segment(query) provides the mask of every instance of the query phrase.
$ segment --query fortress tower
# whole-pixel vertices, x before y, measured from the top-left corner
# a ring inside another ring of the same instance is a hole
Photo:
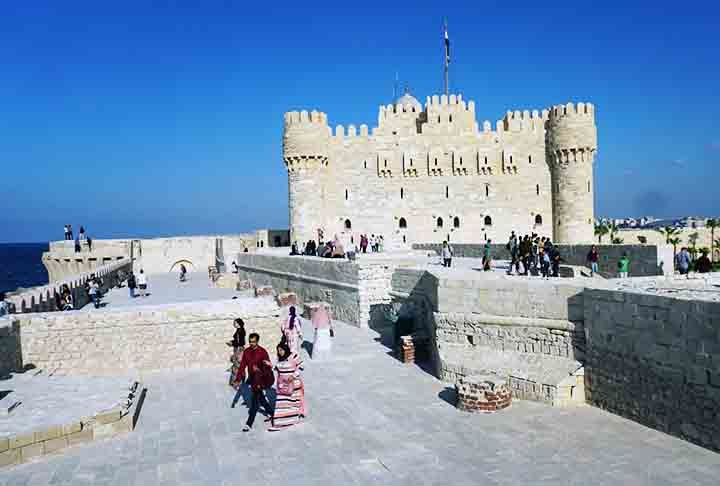
[[[550,109],[546,129],[546,158],[551,171],[553,224],[553,235],[555,242],[566,244],[588,243],[593,241],[594,234],[593,181],[593,161],[597,146],[597,133],[594,118],[594,105],[581,103],[576,106],[569,104],[555,106]]]
[[[328,161],[329,128],[327,124],[327,114],[319,112],[295,111],[285,113],[283,140],[283,156],[288,172],[290,225],[291,231],[291,242],[297,241],[301,244],[311,239],[316,239],[317,229],[323,227],[324,182]]]

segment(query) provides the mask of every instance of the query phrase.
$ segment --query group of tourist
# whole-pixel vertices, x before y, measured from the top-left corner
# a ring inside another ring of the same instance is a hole
[[[127,278],[127,285],[129,293],[130,298],[136,298],[135,290],[139,288],[139,297],[146,297],[147,295],[148,282],[147,275],[142,268],[137,276],[131,271]]]
[[[81,252],[82,248],[82,242],[86,242],[88,249],[88,251],[92,251],[92,240],[86,233],[84,226],[81,226],[78,235],[74,239],[74,251],[77,253]],[[72,225],[66,224],[64,227],[64,239],[67,241],[73,241],[73,234]]]
[[[370,252],[373,253],[382,252],[384,248],[384,237],[381,235],[377,235],[371,234],[370,238],[365,234],[361,234],[360,236],[359,249],[361,253],[367,253],[368,247],[370,248]]]
[[[229,383],[237,391],[230,407],[234,408],[241,395],[243,386],[249,387],[250,393],[249,413],[243,431],[247,432],[251,430],[261,406],[264,412],[270,431],[277,431],[299,423],[307,416],[304,381],[302,377],[303,363],[301,356],[301,349],[304,338],[302,333],[303,319],[297,315],[296,308],[292,305],[288,311],[288,317],[282,321],[280,328],[282,338],[276,346],[276,357],[274,365],[267,351],[259,345],[260,337],[258,333],[250,333],[246,340],[245,322],[241,319],[234,320],[235,332],[228,345],[233,347]],[[329,352],[331,347],[331,338],[334,334],[332,323],[328,312],[323,305],[314,310],[311,321],[315,332],[312,355],[313,359]],[[265,393],[275,385],[275,404],[271,406]]]
[[[347,256],[352,259],[354,256],[354,252],[345,250],[346,246],[336,234],[333,239],[326,242],[319,240],[316,244],[315,240],[310,240],[300,247],[296,241],[291,246],[291,255],[297,255],[316,256],[324,258],[344,258]]]
[[[675,258],[675,265],[681,275],[689,276],[690,271],[693,270],[697,273],[709,273],[712,269],[712,263],[708,255],[708,250],[702,248],[700,257],[694,258],[693,255],[687,247],[682,247]]]
[[[505,248],[510,252],[510,263],[507,274],[511,275],[514,267],[516,275],[528,275],[541,276],[545,278],[554,277],[559,277],[559,269],[562,258],[558,248],[552,242],[549,237],[540,237],[534,233],[530,235],[518,236],[512,230]],[[522,263],[522,273],[520,269]]]

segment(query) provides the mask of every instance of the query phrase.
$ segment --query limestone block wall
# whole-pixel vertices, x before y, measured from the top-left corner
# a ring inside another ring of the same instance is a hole
[[[10,372],[18,370],[21,366],[21,355],[19,335],[19,328],[13,319],[10,316],[0,317],[0,378],[7,376]]]
[[[77,310],[88,303],[90,299],[84,289],[84,285],[90,278],[93,273],[104,281],[101,289],[104,293],[115,284],[119,272],[127,273],[132,270],[132,263],[129,258],[123,258],[114,262],[105,264],[83,273],[78,273],[58,281],[54,281],[50,284],[29,289],[21,293],[13,294],[7,298],[13,308],[14,312],[22,313],[33,312],[53,312],[57,310],[55,298],[56,292],[60,295],[63,285],[67,285],[72,293],[74,305]]]
[[[62,374],[110,375],[173,368],[216,367],[226,366],[232,349],[226,346],[234,331],[232,321],[239,316],[245,320],[247,332],[260,332],[262,345],[271,348],[279,341],[279,309],[272,298],[256,299],[238,299],[225,302],[213,301],[138,307],[130,309],[79,311],[52,313],[21,314],[11,316],[20,334],[21,366],[32,365],[45,370]]]
[[[720,452],[720,302],[684,300],[662,296],[606,290],[587,290],[585,294],[585,330],[587,342],[587,356],[585,370],[587,399],[592,404],[665,432]]]

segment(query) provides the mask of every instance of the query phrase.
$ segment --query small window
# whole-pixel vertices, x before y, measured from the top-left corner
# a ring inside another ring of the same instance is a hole
[[[459,217],[454,217],[453,222],[453,227],[455,228],[459,228],[460,226],[460,221]]]
[[[351,221],[348,219],[346,219],[344,223],[344,226],[346,230],[352,229]]]
[[[513,157],[514,156],[510,155],[510,163],[512,166],[513,162]]]
[[[434,160],[434,165],[436,166],[438,165],[438,161],[436,157]]]
[[[489,216],[485,216],[484,219],[484,225],[487,226],[492,226],[492,218]]]
[[[453,120],[452,119],[452,115],[449,115],[449,121],[451,124]]]
[[[449,186],[446,186],[446,190],[445,192],[446,198],[449,198]]]
[[[587,183],[587,188],[589,194],[591,191],[591,184],[589,180]]]
[[[464,164],[463,163],[462,157],[460,157],[459,162],[460,165]]]
[[[536,184],[536,195],[539,195],[540,193],[540,191],[539,184]]]
[[[401,199],[405,198],[404,197],[404,188],[401,188],[400,195]]]
[[[403,243],[406,243],[406,235],[403,235]]]
[[[348,189],[345,189],[345,200],[348,200],[349,196],[349,194]]]
[[[367,169],[367,161],[364,161],[364,168]]]
[[[442,122],[441,121],[441,117],[439,115],[438,117],[438,123]]]
[[[484,158],[484,164],[487,165],[488,165],[488,159],[486,155]]]
[[[407,227],[407,223],[405,218],[403,217],[401,217],[399,221],[399,228],[402,229],[406,229]]]
[[[410,167],[414,166],[413,165],[413,161],[411,157],[410,162]]]
[[[532,157],[530,154],[528,157],[528,161],[531,165],[532,161]]]
[[[384,167],[387,167],[387,161],[385,158],[384,163]]]
[[[443,226],[443,219],[440,217],[438,217],[436,221],[436,224],[437,228],[442,228]]]
[[[487,184],[485,187],[485,193],[486,197],[489,197],[489,187]]]
[[[539,225],[538,226],[542,225],[542,216],[539,214],[538,213],[535,217],[535,225]]]

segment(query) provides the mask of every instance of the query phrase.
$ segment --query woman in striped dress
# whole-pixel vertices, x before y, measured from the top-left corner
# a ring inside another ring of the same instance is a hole
[[[281,342],[277,347],[277,354],[278,360],[274,368],[277,373],[276,388],[276,400],[272,420],[272,424],[269,430],[274,431],[283,429],[299,423],[304,415],[304,388],[300,377],[299,370],[302,363],[285,342]]]

